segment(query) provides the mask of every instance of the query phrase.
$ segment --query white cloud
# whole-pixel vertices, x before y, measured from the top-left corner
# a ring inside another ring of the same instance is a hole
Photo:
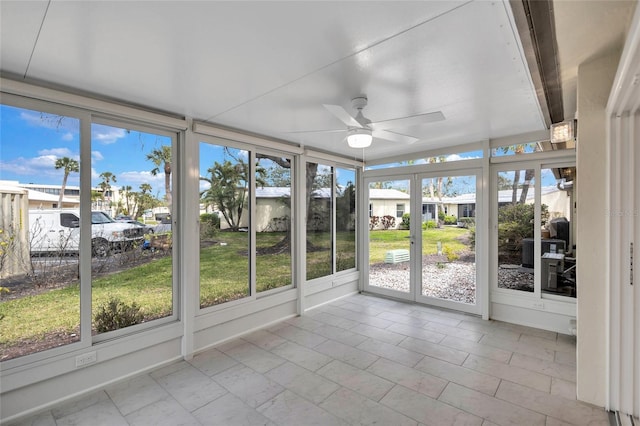
[[[37,152],[41,156],[53,156],[58,158],[67,157],[72,158],[78,160],[79,156],[73,153],[70,149],[66,148],[54,148],[50,149],[44,149]]]
[[[61,139],[65,141],[72,141],[74,137],[72,133],[71,132],[67,132],[67,133],[63,135]]]
[[[126,137],[126,130],[118,128],[107,126],[94,124],[92,127],[92,141],[96,141],[105,144],[111,144],[115,143],[119,139]]]
[[[63,172],[64,171],[55,169],[55,163],[58,157],[54,155],[47,154],[32,158],[28,158],[20,157],[7,162],[0,162],[0,166],[4,172],[13,173],[17,175],[37,177],[39,179],[45,176],[62,176]]]
[[[148,171],[130,171],[119,173],[117,176],[119,186],[131,185],[136,191],[142,183],[149,183],[153,188],[154,192],[159,191],[164,192],[164,173],[159,173],[155,176]]]
[[[92,162],[95,162],[100,161],[104,159],[104,157],[100,151],[93,151],[91,152]]]

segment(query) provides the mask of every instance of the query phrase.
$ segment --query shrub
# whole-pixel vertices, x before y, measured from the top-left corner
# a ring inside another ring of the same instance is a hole
[[[200,214],[200,224],[201,222],[200,232],[202,237],[213,237],[220,228],[220,217],[216,214],[210,213]]]
[[[427,229],[433,229],[437,227],[437,224],[435,220],[429,220],[425,222],[423,226]]]
[[[130,305],[122,301],[116,297],[111,297],[109,301],[103,304],[99,307],[94,317],[94,322],[96,330],[101,333],[118,329],[141,323],[144,318],[143,314],[140,310],[140,306],[134,302]]]
[[[458,224],[462,224],[462,227],[467,228],[468,228],[471,226],[475,225],[475,218],[473,217],[461,217],[463,218],[458,218],[457,221]]]
[[[443,222],[445,221],[446,216],[444,212],[445,211],[440,210],[438,213],[438,219]]]
[[[445,216],[444,220],[444,224],[447,225],[456,225],[457,223],[457,217],[452,215],[447,215],[449,216]]]
[[[381,222],[383,229],[387,230],[387,229],[395,227],[395,218],[390,215],[386,215],[382,217]]]
[[[377,227],[380,220],[380,217],[378,216],[371,216],[369,219],[369,229],[372,230],[376,228]]]
[[[402,220],[400,225],[401,229],[410,229],[410,214],[408,213],[404,213],[402,217]]]
[[[534,204],[508,204],[498,208],[498,244],[500,252],[509,252],[514,251],[514,255],[518,256],[521,249],[522,240],[525,238],[530,238],[534,236]],[[541,207],[541,214],[543,221],[548,217],[548,208],[544,203]]]
[[[443,252],[447,258],[448,262],[452,262],[459,259],[459,255],[458,254],[454,252],[452,248],[448,246],[444,246],[443,248]]]

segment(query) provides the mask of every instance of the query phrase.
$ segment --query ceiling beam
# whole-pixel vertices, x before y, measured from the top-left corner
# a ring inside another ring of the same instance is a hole
[[[511,0],[510,3],[526,57],[539,101],[548,124],[564,121],[564,116],[560,68],[555,30],[555,20],[553,10],[553,2],[549,0]]]

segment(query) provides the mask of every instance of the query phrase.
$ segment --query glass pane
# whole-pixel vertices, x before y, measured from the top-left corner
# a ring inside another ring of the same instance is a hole
[[[306,279],[309,280],[333,274],[332,259],[332,214],[333,208],[332,203],[333,167],[314,163],[306,163],[307,198],[306,202],[307,208],[307,244]]]
[[[99,334],[173,315],[173,269],[172,242],[173,232],[171,223],[172,203],[171,175],[172,171],[172,139],[167,136],[92,123],[92,156],[94,172],[92,178],[92,249],[94,257],[92,264],[92,308],[93,328]]]
[[[251,170],[248,162],[249,152],[243,150],[200,142],[200,201],[201,217],[200,240],[200,307],[202,308],[250,296],[249,267],[249,240],[248,225],[249,221],[248,180]]]
[[[422,179],[422,295],[435,298],[471,304],[476,303],[475,229],[476,176],[463,176],[447,177],[440,176]]]
[[[349,169],[336,168],[336,179],[337,183],[336,196],[336,266],[337,272],[355,268],[356,264],[356,192],[355,185],[356,177],[355,170]]]
[[[410,217],[410,185],[409,180],[396,180],[373,182],[369,184],[369,201],[371,205],[369,221],[369,285],[407,293],[410,291],[410,241],[409,237]]]
[[[576,167],[559,167],[557,168],[544,168],[540,171],[543,185],[541,189],[541,201],[546,215],[542,216],[541,271],[541,286],[542,292],[572,297],[576,297],[576,261],[573,249],[573,214],[572,210],[574,195],[574,181],[576,177]]]
[[[381,169],[402,167],[426,164],[430,164],[444,162],[452,162],[468,160],[478,159],[483,157],[483,150],[477,150],[475,151],[470,151],[451,154],[438,156],[437,157],[421,158],[399,162],[380,164],[381,165],[366,166],[364,170],[376,170]]]
[[[0,306],[0,360],[6,360],[65,345],[80,340],[80,296],[78,270],[80,256],[78,248],[80,231],[78,221],[80,191],[79,182],[80,161],[79,119],[2,105],[0,109],[0,126],[2,130],[2,157],[0,161]]]
[[[534,210],[535,192],[534,169],[499,172],[497,181],[498,193],[498,287],[528,292],[534,292]],[[543,218],[545,213],[543,205]]]
[[[291,285],[292,281],[291,212],[291,172],[292,162],[289,158],[257,154],[255,176],[257,185],[256,195],[256,288],[258,292]]]

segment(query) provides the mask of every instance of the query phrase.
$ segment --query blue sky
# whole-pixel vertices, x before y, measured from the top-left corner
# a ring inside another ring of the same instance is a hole
[[[56,158],[68,157],[79,160],[79,119],[64,117],[1,105],[0,110],[1,117],[0,180],[15,180],[21,183],[49,184],[58,185],[62,184],[63,172],[54,168]],[[114,186],[130,185],[137,191],[141,183],[151,183],[155,193],[164,194],[164,176],[162,172],[153,177],[151,170],[156,166],[146,158],[147,153],[171,141],[167,137],[96,124],[92,124],[91,165],[92,185],[97,186],[102,179],[98,176],[104,172],[112,172],[117,180]],[[79,185],[79,173],[70,173],[67,185]]]
[[[55,162],[58,158],[69,157],[78,160],[80,155],[79,130],[79,119],[64,117],[4,105],[0,105],[0,180],[11,180],[25,183],[61,185],[64,171],[54,169]],[[162,166],[155,177],[150,171],[156,166],[146,158],[148,153],[170,143],[170,138],[163,136],[93,123],[92,127],[91,164],[92,186],[97,187],[102,180],[99,175],[104,172],[110,172],[116,176],[116,182],[111,185],[115,187],[129,185],[136,191],[142,183],[148,183],[152,186],[154,195],[160,197],[164,196],[164,175]],[[205,175],[207,170],[215,161],[224,162],[224,151],[221,146],[201,144],[201,175]],[[70,173],[67,186],[79,186],[79,173]],[[339,184],[345,184],[347,179],[352,177],[338,171],[337,178]],[[246,151],[235,150],[239,158],[247,159]]]

